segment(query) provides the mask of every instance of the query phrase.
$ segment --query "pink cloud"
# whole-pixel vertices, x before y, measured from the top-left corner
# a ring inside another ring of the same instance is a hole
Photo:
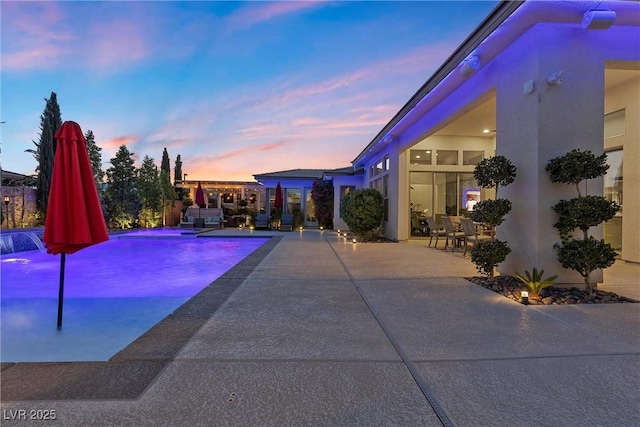
[[[133,145],[137,140],[138,142],[138,137],[134,135],[127,135],[125,136],[121,136],[99,142],[99,146],[104,149],[113,149],[117,150],[120,146],[124,145],[128,148]]]
[[[58,4],[50,2],[27,3],[9,2],[3,2],[2,9],[3,40],[2,59],[2,68],[9,71],[56,66],[62,62],[74,37],[73,33],[63,25],[63,17]]]
[[[263,22],[285,15],[298,12],[303,10],[315,8],[324,4],[326,2],[302,1],[285,1],[283,2],[268,2],[260,3],[252,2],[248,6],[240,8],[236,12],[229,16],[226,22],[226,27],[228,31],[234,31],[250,27]]]
[[[97,24],[94,24],[89,30],[88,42],[84,47],[87,53],[87,57],[92,59],[87,63],[94,68],[102,69],[107,68],[120,67],[139,61],[149,55],[150,51],[147,41],[144,36],[145,30],[139,23],[128,20],[117,19],[106,23],[101,21]]]

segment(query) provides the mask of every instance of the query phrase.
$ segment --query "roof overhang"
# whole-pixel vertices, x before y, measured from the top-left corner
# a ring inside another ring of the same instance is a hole
[[[530,1],[502,1],[465,40],[371,141],[352,162],[355,167],[363,167],[370,158],[376,155],[386,146],[393,141],[409,127],[462,84],[471,75],[479,68],[490,62],[519,37],[533,26],[540,23],[555,23],[583,25],[583,21],[596,4],[592,1]],[[615,12],[615,25],[637,26],[640,21],[640,2],[627,0],[605,0],[597,3],[597,10],[605,10]]]

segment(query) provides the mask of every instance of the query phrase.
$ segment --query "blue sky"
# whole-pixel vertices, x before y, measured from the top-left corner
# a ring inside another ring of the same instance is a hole
[[[56,92],[64,120],[78,121],[83,131],[92,130],[102,151],[104,170],[120,145],[125,144],[138,160],[148,154],[159,165],[165,146],[173,163],[179,153],[189,180],[253,180],[253,174],[297,168],[335,168],[347,166],[494,7],[498,1],[324,2],[289,1],[213,2],[21,2],[1,1],[1,21],[1,133],[3,169],[28,174],[37,166],[31,154],[25,153],[39,137],[39,117],[51,92]]]

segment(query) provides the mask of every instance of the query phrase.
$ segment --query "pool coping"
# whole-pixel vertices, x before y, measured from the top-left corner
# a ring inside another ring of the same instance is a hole
[[[285,236],[254,236],[258,238],[269,238],[266,242],[139,337],[105,362],[4,362],[0,364],[0,401],[75,400],[127,400],[139,398],[207,320],[217,311],[263,260]],[[219,236],[199,236],[205,238],[216,238]]]

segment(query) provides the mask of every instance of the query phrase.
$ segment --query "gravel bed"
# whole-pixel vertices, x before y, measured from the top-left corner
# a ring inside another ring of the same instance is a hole
[[[529,305],[536,305],[567,304],[595,304],[618,303],[638,303],[638,301],[612,293],[613,292],[596,291],[590,296],[584,291],[575,287],[570,288],[566,288],[550,286],[542,290],[538,298],[529,296]],[[493,291],[517,302],[521,302],[521,291],[526,289],[525,285],[516,278],[508,275],[500,275],[491,280],[486,277],[470,277],[466,278],[473,283]]]

